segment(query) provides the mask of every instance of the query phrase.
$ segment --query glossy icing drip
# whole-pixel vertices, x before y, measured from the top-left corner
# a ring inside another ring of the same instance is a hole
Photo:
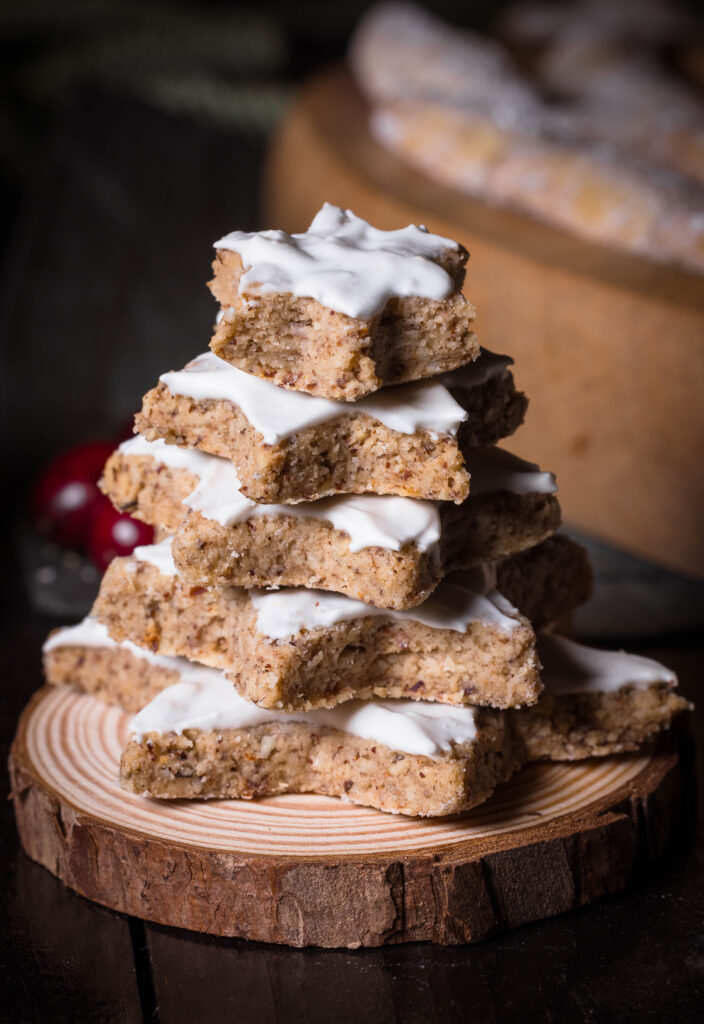
[[[174,469],[183,469],[195,476],[199,477],[206,473],[211,464],[212,456],[201,452],[196,449],[182,447],[172,444],[168,444],[162,438],[151,442],[143,436],[138,434],[128,440],[120,444],[117,451],[127,456],[146,456],[157,460]]]
[[[240,484],[235,468],[228,460],[167,444],[161,440],[151,442],[138,435],[121,445],[119,450],[126,455],[148,455],[165,465],[186,470],[199,478],[197,487],[184,501],[184,505],[200,512],[207,518],[228,525],[263,516],[292,516],[321,519],[350,534],[350,551],[357,551],[370,546],[381,546],[394,551],[413,541],[422,550],[430,550],[440,537],[440,525],[438,509],[435,502],[389,496],[363,495],[340,496],[298,505],[263,505],[246,498],[239,489]]]
[[[43,654],[59,648],[69,646],[94,647],[118,647],[117,641],[112,640],[106,626],[93,617],[88,616],[78,624],[58,629],[52,632],[45,641],[42,647]]]
[[[505,491],[519,495],[525,495],[535,493],[549,494],[556,493],[558,488],[554,474],[541,471],[537,465],[526,461],[502,449],[493,446],[473,450],[468,457],[468,467],[470,474],[470,497],[490,493]]]
[[[176,576],[177,572],[172,553],[172,538],[169,537],[157,544],[138,546],[132,551],[132,556],[135,560],[146,562],[156,567],[162,575],[171,576]]]
[[[495,589],[492,566],[483,566],[466,572],[453,574],[450,581],[443,581],[427,600],[415,608],[401,611],[381,609],[338,593],[286,586],[272,591],[252,587],[247,592],[257,615],[257,626],[260,633],[271,639],[290,637],[304,630],[310,630],[365,617],[384,617],[418,622],[434,629],[449,629],[464,633],[471,622],[480,621],[509,633],[519,622],[519,612]],[[156,566],[163,575],[177,575],[171,552],[171,537],[156,545],[135,547],[133,558]]]
[[[106,626],[90,615],[74,626],[61,628],[48,637],[42,648],[44,653],[65,647],[80,647],[122,649],[134,656],[178,675],[180,682],[206,682],[221,681],[224,677],[220,671],[183,658],[161,655],[140,647],[128,640],[118,642],[111,637]]]
[[[380,609],[343,595],[299,588],[283,588],[276,591],[250,590],[249,595],[257,615],[257,626],[260,632],[273,640],[294,636],[304,630],[331,626],[337,623],[367,617],[379,617],[418,622],[434,629],[447,629],[464,633],[472,622],[480,622],[493,626],[505,632],[515,629],[519,621],[519,612],[493,588],[487,574],[480,569],[459,575],[455,582],[443,582],[427,600],[417,607],[406,611],[396,611]]]
[[[436,437],[442,435],[456,436],[459,426],[467,417],[467,412],[451,395],[449,388],[471,389],[505,373],[510,361],[505,357],[485,353],[474,363],[436,379],[385,388],[354,403],[338,402],[283,388],[269,381],[245,373],[207,351],[196,357],[184,370],[162,374],[159,378],[173,394],[186,396],[198,400],[222,400],[237,406],[262,437],[263,443],[273,445],[307,428],[338,419],[343,416],[365,415],[400,433],[409,434],[424,430]]]
[[[439,757],[450,751],[454,744],[470,744],[476,739],[477,731],[474,712],[471,708],[455,708],[428,702],[400,701],[348,701],[334,708],[292,714],[264,709],[239,696],[230,682],[222,677],[218,680],[196,680],[179,683],[164,690],[133,718],[128,728],[139,742],[147,733],[181,733],[188,729],[211,731],[248,728],[267,723],[297,722],[336,729],[411,754]]]
[[[578,693],[612,693],[625,688],[646,689],[653,684],[664,684],[671,687],[678,685],[676,674],[655,660],[621,651],[607,651],[588,647],[565,638],[549,634],[540,634],[538,648],[543,667],[541,677],[547,691],[557,696]]]
[[[396,551],[413,542],[422,551],[433,549],[440,537],[440,503],[426,500],[376,495],[343,495],[292,505],[255,503],[243,495],[235,468],[228,460],[156,441],[152,442],[137,436],[119,447],[125,455],[149,454],[164,464],[185,469],[199,477],[198,486],[183,500],[186,506],[200,512],[205,517],[227,526],[259,517],[294,516],[324,520],[350,536],[350,551],[355,552],[374,545]],[[533,492],[551,493],[557,488],[552,474],[542,473],[533,465],[495,448],[486,448],[473,453],[471,492],[479,494],[502,489],[521,494]]]
[[[365,495],[337,496],[294,505],[259,504],[248,499],[239,491],[239,482],[235,468],[228,460],[214,458],[195,490],[183,500],[185,505],[200,512],[207,518],[228,526],[255,518],[291,516],[321,520],[348,534],[350,538],[349,551],[354,552],[375,546],[398,551],[407,544],[415,543],[421,551],[430,550],[440,538],[440,520],[437,504],[431,501],[389,496]]]
[[[350,211],[325,203],[313,220],[307,232],[291,235],[277,229],[259,233],[233,232],[215,242],[215,248],[234,251],[240,255],[245,271],[240,278],[239,291],[250,300],[258,294],[281,292],[315,299],[328,308],[357,319],[369,319],[381,312],[389,299],[398,296],[419,296],[440,301],[455,291],[453,279],[436,261],[447,249],[458,250],[457,243],[413,225],[394,231],[382,231],[373,227]]]

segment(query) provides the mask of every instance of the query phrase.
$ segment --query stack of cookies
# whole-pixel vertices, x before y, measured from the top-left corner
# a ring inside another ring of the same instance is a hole
[[[554,476],[496,446],[522,423],[527,400],[515,387],[509,359],[481,349],[472,328],[474,309],[461,292],[468,253],[461,245],[417,227],[382,232],[349,212],[326,204],[304,234],[234,232],[218,241],[211,289],[221,307],[209,352],[199,355],[181,371],[164,373],[136,416],[137,437],[121,445],[106,464],[102,486],[115,505],[156,527],[158,542],[108,566],[90,619],[52,635],[44,647],[48,681],[72,685],[135,714],[121,765],[122,785],[138,793],[161,798],[249,798],[289,792],[325,793],[391,812],[435,816],[474,807],[528,760],[579,758],[633,749],[667,725],[687,703],[673,693],[674,674],[647,658],[590,650],[558,635],[591,591],[591,573],[583,549],[556,531],[561,519]]]

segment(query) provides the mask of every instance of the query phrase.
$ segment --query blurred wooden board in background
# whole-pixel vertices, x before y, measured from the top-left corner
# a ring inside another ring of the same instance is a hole
[[[366,108],[347,70],[338,66],[320,73],[301,91],[284,118],[270,150],[263,195],[265,226],[302,231],[324,200],[350,208],[382,229],[414,222],[461,241],[471,251],[466,293],[478,308],[477,329],[482,344],[515,357],[517,383],[531,398],[527,421],[507,447],[557,473],[566,521],[609,542],[685,574],[704,578],[704,459],[704,283],[696,275],[589,244],[510,211],[495,209],[431,182],[381,148],[368,133]]]

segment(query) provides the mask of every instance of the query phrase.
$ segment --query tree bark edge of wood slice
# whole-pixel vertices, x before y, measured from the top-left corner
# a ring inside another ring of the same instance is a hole
[[[504,930],[558,914],[625,889],[639,864],[658,855],[666,843],[678,802],[680,771],[676,752],[653,753],[631,780],[586,808],[500,835],[467,839],[433,850],[297,857],[266,854],[266,838],[259,853],[203,848],[177,841],[153,837],[77,808],[37,767],[28,752],[27,730],[36,712],[53,689],[47,686],[33,697],[20,720],[10,756],[10,778],[17,826],[24,851],[75,892],[111,909],[161,924],[212,934],[301,947],[354,948],[415,941],[455,944],[475,942]]]

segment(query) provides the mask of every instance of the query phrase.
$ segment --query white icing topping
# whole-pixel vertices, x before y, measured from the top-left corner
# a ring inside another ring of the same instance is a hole
[[[327,307],[354,318],[369,319],[381,311],[391,297],[413,295],[441,301],[453,292],[454,284],[449,274],[435,262],[448,249],[458,250],[457,243],[414,225],[395,231],[383,231],[373,227],[350,211],[326,203],[316,215],[307,232],[293,235],[275,230],[258,233],[232,232],[215,243],[215,248],[239,252],[245,271],[240,278],[239,291],[246,294],[281,292],[315,299]]]
[[[229,461],[212,456],[212,462],[196,488],[184,501],[185,505],[226,526],[256,518],[290,516],[318,519],[331,523],[334,528],[346,532],[350,538],[349,551],[354,552],[377,545],[390,550],[398,550],[413,542],[422,552],[431,549],[440,538],[440,518],[437,504],[431,501],[389,496],[365,495],[343,495],[295,505],[257,504],[241,494],[236,470]]]
[[[119,648],[127,650],[134,656],[178,674],[180,681],[164,690],[132,719],[129,730],[139,739],[147,732],[182,732],[187,729],[214,730],[245,728],[273,721],[296,721],[331,727],[364,738],[374,740],[396,750],[435,757],[450,749],[452,743],[469,743],[477,736],[472,708],[455,708],[433,703],[409,701],[349,701],[335,708],[291,714],[261,708],[238,695],[233,685],[220,671],[184,659],[155,654],[128,641],[118,643],[111,638],[105,626],[90,616],[76,626],[59,630],[46,640],[43,651],[69,646]]]
[[[118,451],[127,456],[147,456],[155,459],[175,469],[185,469],[191,474],[199,477],[208,470],[212,456],[191,448],[185,448],[172,444],[167,444],[162,438],[151,442],[143,436],[138,434],[119,445]]]
[[[68,646],[97,647],[118,646],[116,642],[111,638],[106,626],[93,617],[89,616],[74,626],[60,628],[55,631],[47,638],[42,647],[43,653],[47,653],[55,649]]]
[[[128,640],[118,642],[111,637],[106,626],[93,617],[89,616],[75,626],[61,628],[53,633],[45,642],[42,649],[44,653],[63,647],[81,647],[123,649],[136,657],[178,674],[180,682],[222,682],[225,677],[221,671],[188,660],[184,658],[161,655],[140,647]],[[227,684],[232,689],[232,684]]]
[[[483,385],[491,379],[498,376],[502,376],[514,362],[512,358],[505,355],[494,353],[482,347],[479,357],[474,361],[458,369],[441,374],[433,379],[441,381],[449,388],[462,388],[469,389]]]
[[[185,469],[199,477],[198,486],[184,501],[185,505],[202,513],[206,518],[228,525],[263,516],[296,516],[327,521],[350,536],[350,551],[354,552],[370,546],[379,546],[398,551],[407,544],[415,542],[421,551],[429,550],[440,538],[440,521],[437,502],[389,496],[365,495],[337,496],[299,505],[259,504],[245,497],[239,489],[240,483],[234,466],[228,460],[168,444],[160,440],[151,442],[138,435],[119,447],[127,455],[147,454],[166,465]]]
[[[425,602],[416,608],[404,611],[382,610],[343,595],[299,588],[283,588],[276,591],[253,589],[248,591],[253,606],[256,612],[258,631],[273,640],[297,635],[301,631],[330,626],[340,622],[372,616],[419,622],[433,629],[447,629],[465,633],[470,622],[481,621],[507,632],[516,628],[519,614],[502,595],[493,588],[481,569],[456,575],[454,582],[443,582]]]
[[[536,493],[551,494],[557,492],[558,488],[554,474],[541,471],[537,465],[526,461],[502,449],[495,447],[487,447],[474,450],[469,454],[468,467],[470,474],[470,496],[505,491],[520,495]]]
[[[300,631],[330,626],[336,623],[364,617],[380,616],[402,620],[416,621],[434,629],[448,629],[464,633],[471,622],[480,621],[508,632],[515,628],[520,614],[495,587],[493,566],[488,565],[456,573],[439,585],[431,596],[418,607],[407,610],[391,610],[381,609],[337,593],[290,587],[269,591],[255,587],[247,591],[257,616],[257,629],[268,639],[279,639],[296,635]],[[171,551],[172,538],[168,538],[156,545],[140,546],[134,549],[133,558],[156,566],[163,575],[177,575]]]
[[[470,389],[504,373],[511,361],[506,357],[484,351],[476,362],[435,379],[385,388],[354,403],[338,402],[282,388],[271,382],[245,373],[210,352],[206,352],[196,357],[184,370],[162,374],[159,378],[173,394],[186,396],[198,400],[224,400],[239,407],[251,425],[262,435],[264,443],[273,445],[304,429],[345,416],[364,414],[401,433],[412,434],[422,429],[436,436],[443,434],[454,436],[468,414],[455,400],[448,389],[454,387]]]
[[[453,744],[470,743],[476,739],[477,732],[474,713],[471,708],[456,708],[428,702],[404,701],[350,701],[331,709],[290,714],[261,708],[239,696],[231,683],[222,677],[216,680],[197,680],[179,683],[164,690],[133,718],[129,728],[139,742],[146,733],[181,733],[188,729],[215,731],[246,728],[269,722],[301,722],[319,726],[328,726],[365,739],[373,740],[390,748],[412,754],[437,757],[450,750]]]
[[[185,469],[199,477],[198,486],[183,500],[186,506],[199,512],[205,517],[226,526],[260,517],[293,516],[323,520],[350,536],[350,552],[376,546],[391,550],[401,550],[406,544],[415,543],[420,551],[429,551],[440,539],[440,503],[427,500],[375,495],[341,495],[295,505],[259,504],[245,497],[239,489],[240,484],[235,467],[228,460],[158,441],[152,442],[137,436],[119,447],[127,455],[148,454],[164,464]],[[470,466],[472,495],[504,490],[519,494],[536,492],[551,493],[557,490],[553,474],[539,472],[539,468],[495,447],[473,451]]]
[[[678,683],[675,673],[656,661],[639,655],[594,649],[567,639],[549,634],[540,634],[538,649],[543,668],[541,677],[547,691],[557,696],[583,692],[610,693],[625,688],[635,688],[644,689],[658,683],[674,686]]]
[[[172,553],[172,538],[169,537],[157,544],[136,546],[131,555],[139,561],[146,562],[156,567],[162,575],[171,576],[176,576],[177,572]]]

